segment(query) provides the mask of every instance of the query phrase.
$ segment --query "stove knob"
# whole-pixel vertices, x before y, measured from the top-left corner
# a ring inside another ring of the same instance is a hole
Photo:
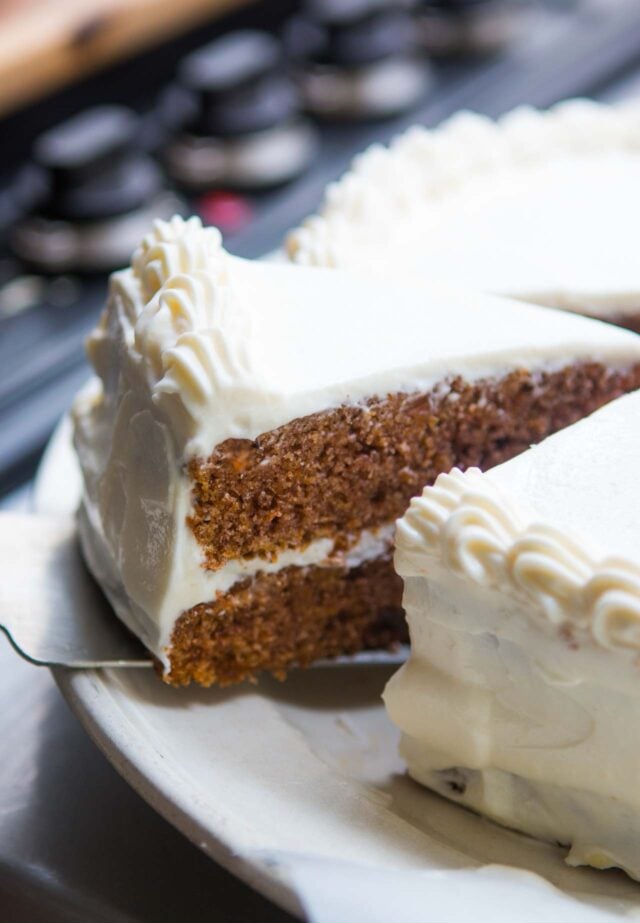
[[[413,107],[422,97],[429,82],[429,67],[418,57],[413,19],[408,7],[392,0],[308,0],[301,15],[292,19],[285,30],[285,43],[295,63],[308,110],[319,116],[335,119],[361,119],[390,117]]]
[[[165,111],[173,128],[173,137],[165,151],[169,171],[176,180],[187,187],[203,189],[219,186],[248,189],[268,187],[290,180],[301,173],[308,164],[315,148],[315,131],[301,115],[299,93],[286,71],[282,47],[274,37],[266,33],[247,30],[230,34],[211,43],[188,56],[178,69],[177,84],[166,98]]]
[[[428,53],[434,56],[474,55],[495,53],[517,37],[524,25],[524,14],[527,6],[531,6],[529,0],[420,0],[416,13],[421,44]]]
[[[162,174],[155,162],[138,145],[140,118],[128,108],[117,106],[100,106],[83,112],[40,136],[33,147],[33,162],[39,173],[43,191],[28,217],[16,225],[11,242],[19,256],[41,269],[54,272],[72,270],[108,270],[127,263],[134,248],[154,217],[168,217],[182,207],[177,198],[166,190]]]
[[[8,240],[14,226],[24,213],[24,208],[21,200],[20,189],[22,177],[24,170],[16,170],[0,188],[0,321],[15,313],[19,313],[22,307],[22,301],[15,310],[12,292],[22,273],[22,267],[20,263],[11,253],[8,246]]]

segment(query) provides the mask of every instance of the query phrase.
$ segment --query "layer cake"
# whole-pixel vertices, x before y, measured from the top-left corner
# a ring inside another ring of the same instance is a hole
[[[88,346],[97,379],[75,405],[75,440],[85,481],[78,525],[86,559],[122,619],[152,651],[167,683],[230,683],[267,669],[281,676],[290,665],[393,643],[404,637],[400,583],[391,562],[394,522],[414,495],[451,465],[492,467],[624,392],[640,387],[640,337],[570,314],[526,306],[428,284],[385,283],[347,272],[250,262],[226,254],[217,230],[177,218],[157,225],[134,254],[131,267],[113,276],[106,310]]]

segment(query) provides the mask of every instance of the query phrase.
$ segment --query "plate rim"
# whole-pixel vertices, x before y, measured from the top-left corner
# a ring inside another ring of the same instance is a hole
[[[276,865],[235,848],[229,834],[209,823],[205,828],[195,812],[189,811],[189,799],[179,797],[180,788],[168,784],[175,775],[165,764],[161,773],[152,757],[149,745],[135,747],[126,730],[130,720],[114,700],[99,669],[70,669],[55,666],[50,671],[63,697],[91,739],[115,769],[152,808],[216,863],[282,909],[302,920],[305,913],[296,892],[280,874]],[[69,416],[64,415],[51,437],[37,471],[32,497],[34,512],[42,512],[51,486],[55,483],[56,471],[69,453],[71,428]],[[120,715],[119,723],[114,715]]]
[[[229,838],[210,824],[204,827],[195,813],[188,811],[188,798],[181,798],[167,782],[175,776],[165,770],[164,777],[148,754],[148,748],[134,747],[123,728],[129,723],[126,716],[117,705],[112,709],[100,707],[109,693],[105,685],[101,690],[101,670],[73,670],[57,666],[50,670],[61,693],[86,732],[114,768],[148,804],[214,862],[293,916],[304,920],[304,910],[295,891],[278,872],[278,866],[262,861],[257,857],[235,850]],[[123,719],[120,725],[114,718],[115,713],[121,715]]]
[[[202,819],[192,807],[196,802],[180,784],[184,781],[174,760],[163,761],[162,753],[152,739],[144,738],[142,747],[133,723],[109,682],[110,670],[57,668],[50,670],[64,698],[89,736],[115,769],[150,806],[212,860],[274,904],[298,919],[307,919],[304,899],[287,874],[287,864],[256,849],[254,853],[236,840],[221,815],[217,823],[215,811]],[[76,464],[70,442],[71,428],[69,416],[65,415],[52,436],[37,471],[32,497],[33,511],[45,514],[69,514],[77,496],[76,472],[68,468]],[[446,920],[446,907],[440,907],[441,913],[433,920]],[[619,919],[616,913],[604,911],[612,923]],[[546,881],[547,877],[531,869],[524,869]],[[548,882],[552,888],[562,894],[564,889]]]

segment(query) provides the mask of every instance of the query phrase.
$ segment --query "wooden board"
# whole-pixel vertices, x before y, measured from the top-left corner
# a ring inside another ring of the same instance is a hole
[[[249,0],[4,0],[0,5],[0,116],[26,103],[109,63],[240,6]]]

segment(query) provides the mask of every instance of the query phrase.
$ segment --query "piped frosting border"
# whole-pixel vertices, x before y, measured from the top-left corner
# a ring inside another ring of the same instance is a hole
[[[630,118],[628,107],[613,107],[584,99],[576,99],[560,103],[545,112],[526,106],[519,107],[496,120],[468,111],[459,112],[435,129],[416,126],[394,139],[388,147],[376,143],[357,157],[342,178],[328,186],[318,214],[309,217],[287,236],[285,247],[290,260],[303,265],[336,267],[345,264],[342,255],[360,245],[354,241],[354,229],[367,246],[383,246],[390,236],[390,221],[410,222],[418,214],[458,192],[480,177],[488,178],[510,168],[543,163],[570,153],[585,154],[623,150],[640,152],[640,117]]]
[[[433,486],[425,488],[421,496],[413,499],[406,514],[397,524],[395,566],[401,577],[429,576],[434,561],[465,581],[524,599],[533,614],[539,614],[546,626],[568,633],[571,638],[581,637],[611,651],[640,651],[640,567],[632,561],[617,557],[600,557],[588,542],[548,523],[536,521],[532,513],[492,482],[490,475],[473,468],[463,473],[457,469],[439,476]]]

